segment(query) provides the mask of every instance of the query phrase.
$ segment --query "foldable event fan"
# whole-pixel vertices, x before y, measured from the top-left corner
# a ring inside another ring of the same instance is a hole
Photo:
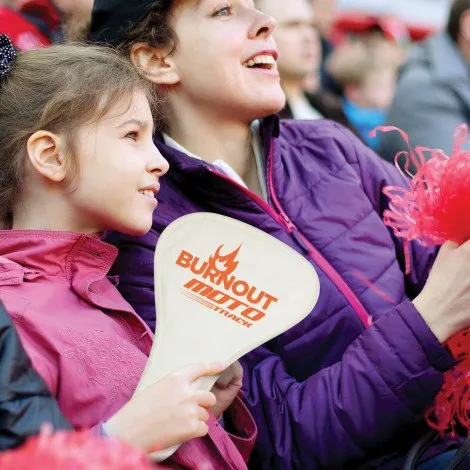
[[[157,310],[157,333],[147,365],[137,389],[142,390],[172,372],[196,362],[219,362],[231,364],[248,352],[297,324],[312,310],[319,296],[319,281],[313,266],[299,254],[283,243],[258,229],[228,217],[210,213],[197,213],[182,217],[167,227],[160,237],[155,254],[155,294]],[[211,390],[218,376],[201,378],[193,386],[203,390]],[[157,460],[168,458],[177,448],[173,448],[151,455]]]

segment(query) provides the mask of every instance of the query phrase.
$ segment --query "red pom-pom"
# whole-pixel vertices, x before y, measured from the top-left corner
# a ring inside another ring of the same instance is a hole
[[[470,218],[462,216],[470,210],[470,151],[462,150],[461,145],[467,141],[467,128],[465,124],[456,129],[454,151],[450,158],[441,151],[419,147],[408,152],[402,152],[396,156],[396,165],[400,168],[400,158],[404,157],[404,170],[408,173],[411,164],[416,168],[416,172],[409,183],[407,189],[398,187],[384,187],[384,192],[390,199],[390,208],[384,212],[384,222],[393,229],[396,235],[403,238],[407,241],[417,240],[427,245],[439,245],[449,240],[462,243],[470,239]],[[393,128],[385,127],[378,130],[396,130]],[[424,154],[429,152],[430,158],[426,161]]]
[[[43,430],[39,436],[32,437],[20,448],[0,453],[0,470],[29,470],[33,468],[37,470],[151,470],[155,468],[142,454],[126,444],[113,438],[99,438],[86,431],[62,431],[52,434],[47,430]]]
[[[470,240],[470,218],[465,215],[470,213],[470,152],[462,149],[462,145],[468,142],[468,130],[466,125],[460,125],[454,136],[454,149],[450,158],[441,151],[419,147],[396,155],[395,162],[400,171],[411,176],[411,181],[407,181],[408,188],[386,187],[383,191],[390,199],[389,209],[384,212],[384,223],[394,231],[395,235],[404,239],[405,245],[406,271],[410,272],[409,241],[416,240],[427,246],[440,245],[447,241],[453,241],[460,244]],[[459,361],[453,369],[445,374],[443,386],[426,416],[429,424],[434,428],[442,432],[454,430],[457,422],[470,431],[470,421],[468,413],[470,401],[470,338],[469,329],[457,334],[446,343],[453,356]],[[400,132],[409,146],[408,136],[401,130],[390,127],[384,127],[377,130],[386,131],[394,130]],[[410,174],[411,165],[416,169],[415,175]],[[400,161],[404,158],[403,171],[400,167]],[[430,158],[426,160],[426,152]]]

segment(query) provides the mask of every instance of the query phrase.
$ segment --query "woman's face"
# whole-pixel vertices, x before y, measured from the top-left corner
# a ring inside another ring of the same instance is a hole
[[[285,98],[281,88],[277,66],[277,52],[276,45],[272,37],[274,22],[270,17],[256,10],[252,0],[189,0],[183,2],[174,12],[171,24],[175,31],[178,39],[177,47],[172,55],[179,77],[179,82],[174,91],[183,100],[183,104],[190,104],[201,112],[209,112],[220,117],[250,122],[256,118],[263,117],[278,111],[284,106]]]

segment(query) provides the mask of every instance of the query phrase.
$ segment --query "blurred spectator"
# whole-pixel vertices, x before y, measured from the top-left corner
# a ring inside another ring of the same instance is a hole
[[[470,123],[470,0],[455,0],[451,8],[446,31],[429,39],[414,49],[400,76],[397,92],[386,123],[401,128],[409,134],[412,147],[419,146],[443,149],[446,153],[450,153],[453,145],[453,134],[457,126],[462,123]],[[402,139],[397,133],[380,134],[380,153],[386,160],[393,161],[396,153],[407,148]]]
[[[405,48],[408,43],[407,39],[402,37],[395,37],[389,32],[381,26],[377,26],[377,28],[373,28],[359,35],[358,38],[369,50],[371,55],[378,58],[384,62],[387,62],[396,68],[396,72],[403,65],[406,59]]]
[[[387,53],[389,51],[388,40],[376,38],[368,42],[357,40],[347,42],[337,48],[327,61],[327,69],[335,80],[342,86],[344,94],[343,103],[344,111],[348,119],[365,142],[374,149],[378,147],[378,141],[369,136],[370,132],[377,126],[384,124],[387,112],[394,95],[396,83],[397,61],[394,56]]]
[[[334,51],[334,46],[331,37],[338,10],[338,0],[310,0],[313,8],[316,27],[317,27],[320,34],[322,56],[321,65],[320,78],[321,88],[341,96],[342,90],[333,79],[325,68],[324,65],[328,57]]]
[[[63,40],[80,41],[85,38],[90,21],[93,0],[0,0],[0,32],[9,36],[18,50],[23,51],[50,45],[54,42],[62,42]]]
[[[345,125],[349,124],[343,111],[340,100],[334,95],[317,90],[314,94],[306,92],[304,88],[305,79],[312,71],[318,78],[321,56],[319,34],[314,25],[314,15],[309,0],[292,0],[288,2],[276,0],[258,0],[256,4],[257,8],[273,17],[278,24],[272,35],[277,43],[279,54],[278,65],[282,86],[287,98],[286,106],[279,115],[283,118],[310,119],[329,118]]]
[[[93,0],[54,0],[55,5],[62,15],[62,29],[64,38],[71,41],[80,41],[85,39],[86,37],[91,19],[91,12],[93,5]]]
[[[0,2],[0,34],[7,34],[10,38],[17,49],[23,51],[46,46],[52,44],[52,39],[44,23],[36,18],[20,11],[17,8],[20,2],[13,0]]]
[[[60,37],[61,17],[52,0],[21,0],[19,8],[20,13],[26,17],[40,29],[48,38],[52,42],[56,42]]]

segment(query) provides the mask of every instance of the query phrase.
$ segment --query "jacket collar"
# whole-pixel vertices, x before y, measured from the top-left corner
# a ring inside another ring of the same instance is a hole
[[[208,163],[198,159],[192,158],[180,150],[166,145],[161,134],[159,132],[155,137],[155,143],[168,161],[170,165],[170,171],[186,174],[191,174],[195,176],[203,174],[206,170],[210,168],[214,169],[215,167]],[[269,149],[269,144],[272,138],[278,138],[280,134],[280,125],[279,118],[277,115],[273,115],[260,121],[260,127],[261,143],[265,149]]]
[[[25,279],[47,276],[57,276],[64,277],[72,284],[77,276],[96,280],[106,277],[118,253],[116,248],[100,240],[96,235],[65,232],[43,231],[28,231],[4,230],[0,233],[0,281],[8,278],[16,284],[21,282]]]

